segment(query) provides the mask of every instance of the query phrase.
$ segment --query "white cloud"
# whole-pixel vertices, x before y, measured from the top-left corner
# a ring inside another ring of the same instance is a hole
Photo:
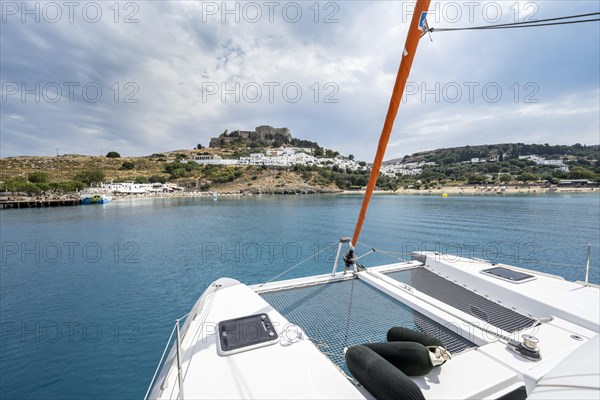
[[[288,23],[276,11],[273,24],[267,20],[265,12],[259,23],[220,21],[221,15],[207,17],[200,2],[142,2],[135,16],[140,22],[132,24],[114,23],[109,9],[97,25],[78,20],[73,23],[21,23],[12,19],[2,25],[2,82],[25,82],[29,87],[35,82],[99,82],[104,94],[99,103],[61,101],[57,103],[21,101],[18,94],[2,103],[2,156],[25,154],[52,154],[56,146],[74,152],[96,154],[101,150],[115,149],[124,154],[145,154],[177,148],[190,148],[227,129],[250,129],[262,123],[290,127],[293,134],[368,160],[374,154],[404,44],[407,25],[402,23],[405,6],[400,2],[340,2],[337,9],[323,9],[327,3],[320,3],[319,23],[314,23],[309,3],[302,3],[304,17],[297,23]],[[433,41],[423,38],[409,80],[429,88],[450,83],[497,83],[503,90],[503,98],[495,105],[485,101],[479,92],[473,103],[464,99],[454,104],[443,98],[437,103],[428,95],[423,103],[418,94],[402,105],[392,139],[389,157],[441,146],[512,141],[562,143],[567,142],[598,143],[599,125],[598,71],[599,66],[598,25],[556,30],[433,33]],[[538,2],[537,19],[590,10],[590,2]],[[296,104],[286,99],[282,89],[285,84],[295,84],[302,89],[302,97]],[[539,104],[524,104],[525,83],[534,82],[538,88]],[[441,18],[434,26],[462,26],[470,24],[466,12],[457,23]],[[504,22],[511,18],[511,2],[500,2]],[[215,83],[220,93],[203,98],[202,88]],[[233,89],[239,83],[239,102],[232,93],[221,99],[221,89]],[[324,24],[322,19],[333,10],[338,23]],[[511,103],[513,83],[519,86],[519,101]],[[256,86],[263,91],[259,102],[251,102]],[[269,101],[268,82],[275,82],[273,102]],[[132,95],[138,103],[124,103],[126,95]],[[474,23],[485,23],[478,7],[479,13]],[[324,103],[327,94],[338,103]],[[11,121],[10,115],[21,115],[21,121]],[[522,15],[528,2],[519,2]],[[120,90],[114,102],[116,81]]]

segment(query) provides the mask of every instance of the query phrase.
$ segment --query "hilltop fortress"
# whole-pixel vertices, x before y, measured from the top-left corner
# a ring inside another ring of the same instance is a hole
[[[267,125],[256,127],[254,131],[245,131],[237,130],[230,133],[227,130],[218,137],[210,139],[209,148],[215,148],[228,147],[234,145],[249,146],[268,146],[273,145],[276,147],[286,144],[290,144],[292,141],[292,136],[290,130],[287,128],[274,128]]]

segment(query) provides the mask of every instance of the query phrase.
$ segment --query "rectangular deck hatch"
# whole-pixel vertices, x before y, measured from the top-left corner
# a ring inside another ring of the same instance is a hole
[[[501,267],[496,267],[488,269],[482,270],[481,273],[493,276],[500,279],[514,283],[521,283],[533,280],[536,278],[532,275],[517,271]]]
[[[218,353],[223,356],[237,353],[277,343],[279,338],[276,331],[267,314],[263,313],[261,314],[251,315],[223,321],[218,324]]]

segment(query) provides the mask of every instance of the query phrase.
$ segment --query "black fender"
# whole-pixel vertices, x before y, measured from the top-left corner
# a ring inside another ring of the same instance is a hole
[[[414,342],[422,344],[424,346],[441,346],[445,348],[444,344],[440,340],[433,336],[423,332],[413,330],[403,327],[393,327],[388,331],[387,336],[387,342]]]
[[[374,343],[364,344],[364,346],[374,351],[395,367],[399,369],[408,376],[422,376],[428,374],[433,368],[429,350],[422,344],[414,342],[389,342],[385,343]]]
[[[423,394],[418,386],[408,376],[370,348],[360,345],[349,347],[345,355],[346,364],[351,373],[362,386],[378,400],[390,399],[391,400],[425,400]]]

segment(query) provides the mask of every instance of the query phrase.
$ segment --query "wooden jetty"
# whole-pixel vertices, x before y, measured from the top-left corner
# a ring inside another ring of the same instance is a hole
[[[51,199],[47,200],[37,199],[32,200],[1,200],[0,205],[2,209],[25,208],[42,208],[53,207],[70,206],[74,206],[81,205],[82,203],[81,199]]]

